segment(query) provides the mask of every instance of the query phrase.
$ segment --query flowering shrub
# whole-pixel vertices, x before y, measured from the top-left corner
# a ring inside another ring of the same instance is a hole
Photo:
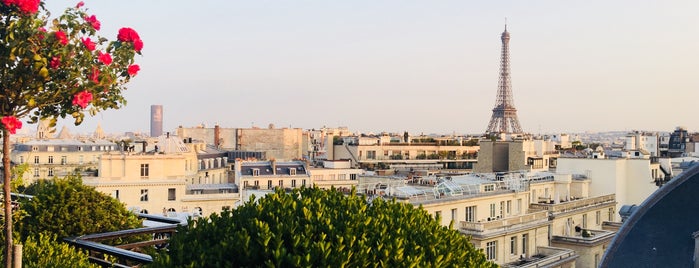
[[[2,116],[3,152],[9,151],[9,136],[22,127],[21,119],[33,123],[40,119],[72,116],[76,125],[81,123],[86,113],[93,115],[105,109],[117,109],[126,103],[122,93],[126,89],[125,85],[141,68],[133,62],[136,54],[140,55],[143,47],[143,42],[137,32],[131,28],[122,28],[114,42],[97,34],[101,27],[101,23],[95,15],[86,13],[83,1],[66,9],[61,16],[53,18],[43,9],[44,3],[40,0],[0,0],[0,89],[0,116]],[[5,168],[4,173],[4,192],[8,193],[11,177],[10,168]],[[5,234],[12,234],[11,217],[5,217]],[[5,215],[10,214],[9,195],[5,194]],[[2,160],[5,167],[10,166],[8,154],[3,154]],[[11,247],[6,247],[5,252],[5,261],[10,260]],[[12,235],[6,235],[5,245],[12,245]]]

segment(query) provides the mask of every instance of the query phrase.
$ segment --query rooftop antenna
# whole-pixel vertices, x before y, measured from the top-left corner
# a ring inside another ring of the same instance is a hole
[[[505,31],[507,31],[507,17],[505,17]]]

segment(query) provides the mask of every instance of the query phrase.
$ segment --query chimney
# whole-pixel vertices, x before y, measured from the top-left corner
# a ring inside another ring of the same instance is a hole
[[[220,144],[220,128],[218,124],[216,124],[214,128],[214,144],[216,148],[219,148]]]
[[[273,174],[276,175],[276,161],[275,159],[271,159],[270,161],[272,169]]]

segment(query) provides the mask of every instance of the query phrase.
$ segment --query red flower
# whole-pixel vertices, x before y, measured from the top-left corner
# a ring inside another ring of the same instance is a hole
[[[98,21],[95,15],[91,15],[93,16],[84,17],[85,21],[89,22],[95,30],[100,30],[101,24],[99,20]]]
[[[53,56],[51,60],[49,66],[50,64],[50,68],[55,69],[56,69],[60,66],[61,62],[61,57],[59,56]]]
[[[140,70],[140,66],[135,64],[133,64],[128,67],[127,71],[130,76],[135,76]]]
[[[133,43],[134,47],[134,50],[138,52],[140,52],[141,51],[143,47],[143,43],[141,39],[137,39],[136,40],[135,39]]]
[[[65,33],[61,31],[57,31],[56,33],[55,31],[55,37],[62,45],[66,45],[68,42],[67,37]]]
[[[18,120],[15,116],[4,116],[1,120],[4,126],[11,134],[15,134],[17,129],[21,129],[22,125],[22,122]]]
[[[96,44],[93,42],[91,40],[88,36],[87,38],[83,38],[81,39],[86,48],[90,51],[93,51],[95,48]]]
[[[2,0],[3,3],[7,6],[13,5],[17,7],[21,13],[28,14],[33,14],[37,12],[38,12],[39,4],[40,4],[40,0]]]
[[[77,105],[81,107],[82,109],[86,108],[93,97],[91,92],[85,90],[74,95],[74,97],[72,103],[73,105]]]
[[[76,8],[79,8],[83,6],[85,4],[83,3],[85,2],[81,1],[77,3]]]
[[[118,31],[118,35],[117,37],[119,41],[126,42],[132,42],[135,40],[140,39],[140,38],[137,32],[131,28],[126,27],[122,28]]]
[[[107,65],[111,64],[112,60],[112,58],[110,54],[108,53],[102,53],[101,51],[98,52],[99,54],[98,58],[103,64]]]
[[[90,77],[90,79],[94,82],[99,84],[99,76],[100,72],[98,68],[97,67],[93,67],[93,72]]]

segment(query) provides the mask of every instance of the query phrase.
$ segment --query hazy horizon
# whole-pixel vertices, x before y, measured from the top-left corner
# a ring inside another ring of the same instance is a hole
[[[142,1],[124,0],[117,3],[106,1],[85,1],[85,5],[102,23],[100,34],[114,40],[119,27],[131,27],[138,31],[144,42],[143,56],[136,59],[142,70],[128,86],[125,97],[129,103],[123,109],[103,112],[76,128],[69,119],[59,121],[58,131],[65,124],[74,132],[91,133],[99,122],[107,133],[138,131],[148,133],[150,104],[159,104],[164,106],[164,131],[173,131],[177,126],[192,127],[202,123],[212,126],[217,123],[223,127],[266,127],[271,123],[278,127],[311,128],[346,126],[355,132],[482,133],[486,130],[495,103],[500,55],[500,36],[507,16],[510,42],[513,95],[522,129],[530,133],[570,133],[637,130],[672,131],[677,126],[685,126],[690,131],[699,131],[699,120],[692,118],[691,108],[699,97],[698,83],[694,76],[699,56],[694,47],[699,43],[699,3],[690,1],[596,1],[574,2],[544,1],[523,2],[419,1],[200,1]],[[54,16],[79,1],[47,1],[47,6]]]

